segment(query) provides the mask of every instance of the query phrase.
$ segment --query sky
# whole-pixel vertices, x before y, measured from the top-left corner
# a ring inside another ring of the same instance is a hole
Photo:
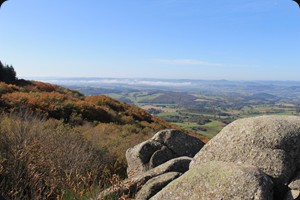
[[[65,0],[9,0],[3,4],[0,10],[0,60],[6,64],[13,65],[19,77],[102,77],[125,78],[164,78],[168,79],[239,80],[291,80],[300,81],[300,7],[291,0],[217,0],[213,1],[201,0]]]

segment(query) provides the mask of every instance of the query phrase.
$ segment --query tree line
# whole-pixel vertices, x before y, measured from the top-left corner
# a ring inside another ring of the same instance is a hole
[[[15,83],[17,80],[16,73],[13,67],[14,66],[1,64],[3,63],[0,61],[0,82],[4,82],[8,84]]]

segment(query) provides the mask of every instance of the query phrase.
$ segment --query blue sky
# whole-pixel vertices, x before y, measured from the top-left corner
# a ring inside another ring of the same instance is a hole
[[[9,0],[3,4],[0,10],[0,60],[7,64],[12,64],[16,69],[18,76],[27,77],[45,76],[64,77],[127,77],[200,79],[255,80],[300,80],[300,9],[296,3],[291,0],[223,0],[208,1],[204,0],[68,0]]]

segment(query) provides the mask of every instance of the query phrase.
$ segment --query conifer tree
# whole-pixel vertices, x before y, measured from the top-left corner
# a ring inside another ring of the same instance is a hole
[[[0,62],[0,81],[3,82],[10,84],[13,83],[17,80],[16,73],[12,65],[8,66],[10,65],[3,65],[1,61]]]

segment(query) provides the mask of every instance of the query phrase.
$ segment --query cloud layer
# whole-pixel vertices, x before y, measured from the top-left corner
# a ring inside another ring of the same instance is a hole
[[[61,85],[137,85],[154,86],[158,86],[179,87],[188,86],[192,85],[192,82],[186,81],[173,81],[169,80],[165,81],[161,80],[153,80],[133,79],[118,79],[94,78],[96,79],[90,78],[81,78],[83,79],[77,78],[73,78],[75,79],[69,78],[71,79],[40,79],[40,81],[56,84]]]

